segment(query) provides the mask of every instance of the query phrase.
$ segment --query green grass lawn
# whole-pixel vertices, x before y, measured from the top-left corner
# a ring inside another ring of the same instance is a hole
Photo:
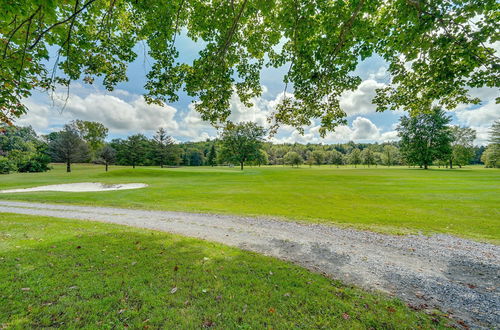
[[[496,243],[500,242],[500,170],[475,167],[449,170],[441,169],[426,170],[403,168],[332,168],[328,166],[295,168],[281,167],[246,168],[243,172],[233,168],[201,168],[191,167],[167,169],[114,167],[106,174],[102,166],[86,165],[75,166],[71,174],[64,173],[65,167],[57,164],[49,173],[0,175],[0,189],[27,187],[47,184],[92,181],[111,183],[141,182],[149,184],[148,188],[138,190],[92,193],[65,193],[47,192],[0,195],[2,199],[126,207],[133,208],[254,215],[275,216],[298,220],[354,226],[359,228],[392,233],[447,233],[479,240],[485,240]]]
[[[340,328],[359,329],[363,328],[406,329],[443,327],[448,320],[435,313],[429,315],[411,310],[400,301],[345,285],[286,262],[214,243],[152,231],[100,223],[2,213],[0,219],[0,328],[40,328],[49,327],[106,329],[111,328],[197,328],[214,326],[218,328]]]

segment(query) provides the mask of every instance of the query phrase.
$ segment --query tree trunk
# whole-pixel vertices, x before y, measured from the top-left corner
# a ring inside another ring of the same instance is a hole
[[[450,169],[454,168],[451,166],[453,166],[452,161],[452,160],[450,157],[449,164]]]
[[[244,167],[244,163],[242,162],[240,162],[240,168],[242,171]]]
[[[107,173],[108,169],[108,164],[106,161],[105,166],[105,170]]]
[[[428,165],[426,164],[424,164],[424,169],[428,170],[426,169],[428,169]]]
[[[132,164],[133,168],[134,170],[135,168],[135,163]]]
[[[66,169],[68,173],[71,172],[71,164],[69,160],[68,159],[66,163],[67,167]]]

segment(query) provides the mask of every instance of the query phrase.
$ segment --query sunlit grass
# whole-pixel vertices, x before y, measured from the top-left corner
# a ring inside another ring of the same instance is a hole
[[[274,167],[248,168],[242,172],[235,168],[210,167],[158,168],[136,168],[114,167],[106,174],[102,166],[88,165],[76,165],[70,174],[64,173],[64,166],[56,165],[51,172],[36,174],[15,174],[0,176],[0,189],[27,187],[49,184],[91,181],[110,183],[142,182],[149,184],[148,188],[136,190],[92,193],[65,193],[47,192],[0,195],[0,199],[35,201],[150,209],[282,217],[295,220],[335,224],[392,233],[447,233],[470,238],[498,242],[500,238],[500,170],[471,167],[459,169],[434,169],[426,171],[412,168],[363,168],[318,166],[295,168],[278,166]]]
[[[0,328],[73,328],[106,329],[138,328],[189,329],[208,327],[231,329],[267,328],[282,329],[296,328],[389,329],[408,329],[441,327],[448,321],[437,314],[429,315],[411,310],[400,301],[345,285],[286,262],[214,243],[151,231],[100,223],[0,213]]]

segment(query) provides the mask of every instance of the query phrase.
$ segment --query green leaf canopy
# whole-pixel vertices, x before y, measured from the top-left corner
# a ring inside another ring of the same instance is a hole
[[[118,82],[127,80],[127,65],[137,57],[134,46],[143,41],[154,64],[147,74],[146,97],[147,102],[161,104],[178,100],[178,92],[183,90],[196,99],[195,105],[203,119],[217,125],[225,122],[230,113],[229,101],[234,92],[248,105],[252,98],[261,95],[260,73],[264,67],[289,67],[284,79],[284,96],[270,119],[274,129],[283,124],[291,125],[299,129],[314,119],[320,119],[322,135],[345,122],[346,115],[339,103],[340,94],[357,88],[362,80],[353,73],[359,62],[375,54],[382,56],[389,64],[390,83],[378,90],[374,100],[378,111],[401,108],[415,114],[434,105],[451,110],[459,103],[478,103],[467,94],[470,87],[500,87],[499,59],[491,45],[499,40],[500,5],[494,0],[191,0],[3,0],[0,10],[0,121],[9,123],[27,111],[22,101],[36,88],[53,90],[57,84],[68,85],[71,80],[82,79],[89,84],[101,75],[105,87],[111,91]],[[180,62],[175,40],[182,30],[194,41],[203,41],[204,47],[192,63]],[[48,67],[49,49],[57,49],[53,66]]]

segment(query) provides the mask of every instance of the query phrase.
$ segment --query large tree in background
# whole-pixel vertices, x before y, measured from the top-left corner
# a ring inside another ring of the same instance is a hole
[[[65,86],[77,79],[90,84],[98,76],[107,90],[111,90],[119,83],[127,80],[127,64],[137,59],[138,44],[143,42],[153,64],[146,76],[146,101],[160,104],[176,101],[181,89],[194,99],[195,108],[204,119],[216,123],[224,122],[230,114],[230,100],[235,92],[246,105],[250,105],[252,98],[262,94],[260,76],[263,67],[286,68],[283,97],[270,118],[275,125],[287,124],[300,128],[319,118],[321,135],[345,122],[346,115],[339,102],[341,95],[358,87],[362,79],[354,73],[360,61],[376,54],[387,62],[388,84],[376,91],[377,110],[400,109],[416,114],[434,104],[450,110],[460,103],[478,103],[467,93],[470,87],[500,87],[499,58],[491,45],[498,40],[498,11],[500,5],[497,0],[356,0],[349,1],[273,0],[162,0],[148,1],[126,0],[25,0],[21,1],[3,1],[0,10],[0,121],[10,122],[27,111],[23,101],[36,88],[52,90],[59,85]],[[184,62],[175,42],[181,31],[203,47],[194,61]]]
[[[103,148],[105,144],[105,140],[108,134],[108,129],[102,123],[90,121],[76,120],[70,123],[71,126],[73,126],[75,131],[77,131],[80,136],[88,145],[92,160],[95,160],[98,156],[99,151]]]
[[[11,171],[28,172],[43,172],[49,169],[50,158],[47,152],[47,143],[43,142],[38,136],[31,126],[25,127],[8,126],[0,124],[0,157],[3,170],[0,169],[0,172],[7,173]]]
[[[220,156],[223,160],[231,163],[235,163],[240,165],[242,171],[246,161],[253,161],[259,158],[264,136],[265,132],[264,128],[252,122],[248,122],[236,124],[229,122],[225,127],[221,135],[220,144]]]
[[[451,145],[452,149],[451,156],[449,162],[450,169],[454,164],[460,167],[469,164],[474,155],[474,147],[473,143],[476,138],[476,131],[470,128],[466,127],[455,126],[451,126],[450,128],[452,136],[452,140]]]
[[[405,116],[401,117],[397,130],[401,140],[400,144],[401,146],[400,151],[408,164],[415,164],[427,169],[436,159],[447,160],[451,153],[451,142],[453,139],[451,131],[447,124],[452,120],[442,109],[434,108],[427,112],[414,116]]]
[[[65,125],[63,130],[57,134],[55,138],[49,144],[49,149],[52,156],[53,160],[66,163],[67,172],[71,172],[71,164],[75,162],[85,161],[88,160],[89,154],[88,146],[80,136],[78,131],[71,125]]]

